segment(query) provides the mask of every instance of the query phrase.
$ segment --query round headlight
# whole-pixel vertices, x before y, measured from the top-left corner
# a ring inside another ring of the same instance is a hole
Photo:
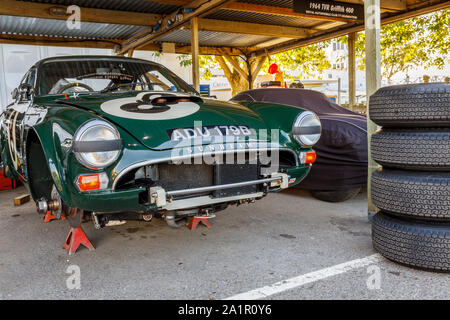
[[[307,147],[311,147],[319,141],[321,134],[321,123],[319,117],[314,113],[309,111],[305,111],[299,115],[294,123],[293,128],[293,134],[297,142],[299,142],[302,146]]]
[[[122,142],[119,134],[115,127],[105,121],[99,120],[92,120],[83,124],[76,132],[73,145],[73,150],[79,162],[89,168],[97,169],[106,167],[114,162],[118,157],[122,148]]]

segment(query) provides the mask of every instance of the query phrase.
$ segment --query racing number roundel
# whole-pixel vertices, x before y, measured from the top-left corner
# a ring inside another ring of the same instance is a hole
[[[142,120],[168,120],[180,118],[188,116],[198,111],[200,107],[197,103],[189,101],[178,102],[173,104],[163,105],[151,105],[152,100],[163,96],[159,94],[151,93],[139,93],[136,97],[132,97],[109,100],[101,105],[102,111],[111,115],[123,118]]]

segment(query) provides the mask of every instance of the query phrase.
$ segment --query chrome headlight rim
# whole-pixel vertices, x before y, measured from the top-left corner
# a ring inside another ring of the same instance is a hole
[[[322,126],[319,117],[314,112],[308,111],[304,111],[298,115],[293,125],[292,133],[296,141],[303,147],[311,147],[317,143],[320,139],[322,130]],[[308,127],[303,127],[302,124],[308,117],[312,117],[317,121],[317,125],[319,128],[319,130],[315,129],[311,132],[305,131],[307,132],[301,132]],[[317,135],[316,141],[305,141],[305,136],[310,136],[312,135]]]
[[[74,136],[73,151],[78,162],[84,166],[90,169],[97,170],[102,169],[107,167],[113,163],[117,160],[121,153],[122,147],[122,142],[118,131],[115,126],[104,120],[96,119],[91,119],[82,124],[77,130]],[[89,131],[98,127],[102,127],[107,129],[111,131],[116,140],[98,140],[98,142],[120,142],[115,144],[114,150],[102,151],[95,150],[82,152],[80,151],[76,151],[76,147],[77,143],[82,142],[89,142],[87,141],[83,141],[83,138]],[[91,162],[84,157],[84,154],[96,153],[105,152],[110,152],[117,151],[115,155],[105,163],[101,164]]]

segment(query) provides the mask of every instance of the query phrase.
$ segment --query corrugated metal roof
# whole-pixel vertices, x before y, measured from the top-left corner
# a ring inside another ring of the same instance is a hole
[[[33,18],[10,16],[2,16],[0,18],[0,33],[7,33],[27,35],[48,36],[57,36],[75,38],[92,38],[115,39],[126,39],[130,37],[134,34],[144,29],[146,27],[128,25],[106,24],[86,22],[81,22],[81,29],[69,29],[66,24],[66,21],[61,20]]]
[[[0,33],[47,36],[55,36],[86,39],[106,39],[125,40],[138,33],[145,28],[141,26],[82,22],[80,30],[67,28],[66,21],[62,20],[6,16],[0,16]],[[166,14],[177,10],[178,6],[145,0],[19,0],[26,2],[44,3],[58,5],[77,5],[81,7],[158,14]],[[294,17],[219,9],[205,17],[211,19],[281,26],[302,27],[313,27],[318,24],[317,20]],[[200,31],[199,36],[199,44],[203,46],[250,47],[260,46],[277,38],[266,36]],[[173,42],[181,44],[190,44],[190,31],[185,29],[174,31],[158,40],[158,42]],[[293,0],[237,0],[237,2],[288,8],[293,8]]]
[[[140,26],[82,22],[80,30],[71,30],[66,27],[65,21],[61,20],[4,16],[0,16],[0,33],[22,34],[27,35],[58,36],[73,38],[98,38],[124,40],[141,31],[145,28]],[[65,5],[78,5],[82,7],[157,14],[167,14],[177,10],[178,6],[146,0],[19,0],[25,2],[45,3]],[[221,9],[208,15],[208,18],[220,20],[247,22],[259,24],[313,28],[323,24],[327,26],[324,30],[334,27],[332,23],[328,24],[314,19],[308,19],[297,17],[278,16],[273,14],[252,13]],[[200,46],[206,46],[245,47],[256,46],[280,38],[253,35],[233,34],[201,31],[200,36]],[[287,8],[292,8],[295,0],[236,0],[237,2]],[[163,37],[159,41],[165,41],[186,44],[190,43],[190,34],[188,30],[178,30]],[[407,0],[408,4],[419,2],[424,6],[428,6],[430,1],[422,0]],[[338,27],[343,30],[352,24]],[[434,1],[444,4],[445,0]],[[293,40],[289,42],[298,43]],[[394,15],[385,13],[384,15]]]
[[[9,16],[4,16],[0,15],[0,33],[26,35],[88,39],[109,39],[124,40],[139,32],[146,27],[111,24],[102,24],[98,23],[82,22],[80,30],[67,28],[66,21],[60,20],[33,18]],[[240,47],[252,47],[262,43],[274,39],[271,37],[252,35],[233,34],[217,32],[213,32],[199,31],[199,42],[201,46],[217,46]],[[173,42],[186,45],[190,44],[190,30],[182,29],[173,32],[161,38],[158,42]]]
[[[128,25],[109,24],[82,22],[80,29],[68,29],[64,20],[6,16],[0,16],[0,33],[48,36],[56,36],[72,38],[82,38],[93,39],[97,38],[108,39],[124,40],[141,31],[144,27]],[[46,3],[58,5],[77,5],[85,7],[135,12],[154,13],[159,14],[172,12],[178,8],[177,6],[144,0],[25,0],[29,2]],[[206,18],[222,20],[248,22],[262,24],[291,26],[296,27],[307,27],[317,22],[295,17],[288,17],[265,14],[242,12],[221,9],[211,14]],[[235,34],[200,31],[199,36],[200,46],[252,47],[274,39],[273,37],[266,36]],[[158,42],[173,42],[181,44],[190,44],[190,30],[178,30],[161,38]],[[239,0],[243,2],[283,7],[292,7],[292,0]]]
[[[247,12],[243,12],[227,10],[222,9],[215,12],[207,16],[207,18],[214,19],[253,23],[262,24],[276,25],[281,26],[304,27],[308,27],[312,26],[318,22],[316,20],[312,20],[295,17],[280,16],[268,14],[264,14]]]
[[[23,1],[42,3],[49,3],[63,5],[78,5],[82,7],[99,8],[103,9],[118,10],[138,12],[157,13],[168,13],[173,11],[178,7],[170,4],[165,4],[158,2],[146,0],[18,0]],[[257,4],[291,8],[293,7],[293,0],[239,0],[238,2]]]
[[[173,5],[144,0],[24,0],[28,2],[47,3],[58,5],[77,5],[81,7],[115,10],[128,11],[134,12],[151,13],[160,14],[167,13],[175,11],[178,7]]]
[[[81,7],[94,8],[135,12],[162,14],[167,14],[176,10],[179,6],[164,4],[152,1],[142,0],[20,0],[25,2],[48,3],[58,5],[77,5]],[[262,24],[282,25],[286,26],[307,27],[314,25],[317,21],[293,17],[286,17],[274,15],[234,11],[221,9],[208,16],[210,18],[234,21],[250,22]],[[293,0],[241,0],[237,2],[258,4],[283,7],[293,7]]]
[[[239,2],[248,3],[272,6],[284,7],[288,8],[292,8],[293,6],[293,0],[240,0],[236,2]]]
[[[218,32],[213,32],[199,31],[199,42],[201,46],[218,46],[241,47],[250,47],[255,46],[260,43],[273,39],[274,38],[270,37],[251,35],[233,34]],[[190,31],[185,29],[181,29],[173,32],[161,38],[158,42],[173,42],[183,44],[190,44]]]

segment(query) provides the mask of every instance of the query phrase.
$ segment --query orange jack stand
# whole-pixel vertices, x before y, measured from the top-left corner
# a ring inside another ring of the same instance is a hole
[[[65,249],[69,252],[69,255],[71,255],[76,252],[76,251],[81,243],[82,244],[88,248],[90,252],[91,251],[95,250],[95,249],[80,226],[75,228],[72,227],[70,231],[63,247]]]
[[[48,223],[53,220],[54,220],[58,219],[50,212],[52,211],[47,211],[47,212],[44,218],[44,223]]]
[[[47,211],[47,212],[44,218],[44,223],[48,223],[52,221],[52,220],[56,220],[59,219],[50,212],[52,211]],[[63,216],[61,216],[61,220],[65,220],[67,219]]]
[[[205,225],[205,226],[209,228],[211,225],[207,218],[203,217],[192,217],[191,219],[190,217],[190,221],[188,225],[188,228],[192,230],[197,228],[197,227],[200,222]]]

